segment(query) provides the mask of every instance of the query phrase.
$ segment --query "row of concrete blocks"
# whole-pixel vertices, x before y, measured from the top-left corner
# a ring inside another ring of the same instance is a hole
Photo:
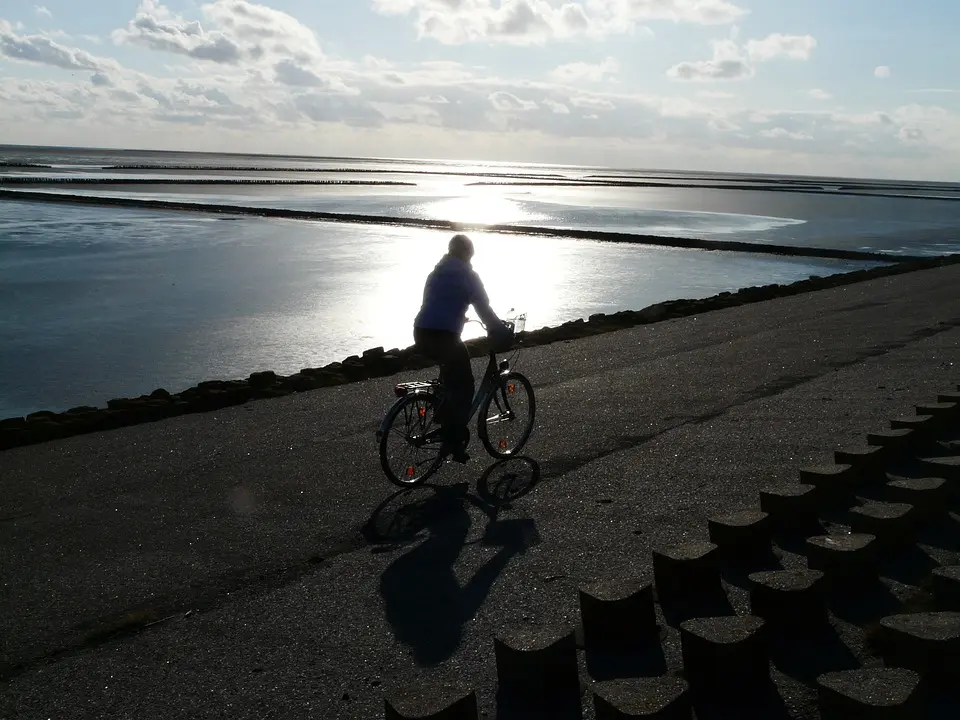
[[[693,697],[723,703],[762,695],[770,685],[770,640],[773,634],[810,633],[829,626],[826,588],[877,579],[880,548],[911,542],[916,525],[945,510],[947,495],[952,485],[960,485],[960,467],[954,458],[930,458],[924,461],[934,477],[917,480],[896,480],[885,485],[895,502],[866,504],[850,511],[852,534],[807,537],[808,569],[750,573],[750,616],[692,617],[680,623],[683,675],[602,682],[594,686],[593,703],[598,720],[613,718],[691,718]],[[654,582],[628,581],[601,583],[580,589],[581,620],[580,642],[589,652],[628,655],[659,645],[653,585],[662,605],[722,594],[721,573],[722,564],[749,565],[771,555],[774,528],[789,532],[817,519],[819,510],[850,498],[857,487],[884,477],[883,466],[891,458],[921,445],[952,425],[960,408],[960,395],[941,395],[936,404],[917,407],[918,417],[894,420],[890,431],[869,435],[867,448],[836,452],[836,467],[803,469],[800,484],[761,491],[760,508],[709,519],[709,540],[653,552]],[[936,569],[932,584],[940,612],[889,616],[880,622],[885,667],[827,673],[817,680],[823,717],[885,717],[912,712],[925,679],[936,684],[956,671],[960,657],[960,566]],[[582,692],[576,653],[578,632],[527,628],[499,635],[494,641],[500,694],[519,706],[531,708],[531,717],[551,716],[551,707],[580,708]],[[387,720],[477,720],[477,700],[471,689],[432,686],[410,689],[386,700]]]

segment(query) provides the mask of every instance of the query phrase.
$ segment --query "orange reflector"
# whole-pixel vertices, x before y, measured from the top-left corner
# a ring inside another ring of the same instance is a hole
[[[415,468],[412,466],[408,466],[406,470],[407,477],[415,475]]]
[[[418,411],[419,417],[425,417],[426,415],[426,409],[424,408],[420,408]]]
[[[500,449],[506,449],[507,445],[507,442],[504,440],[500,440],[499,445]]]
[[[515,384],[508,384],[507,389],[509,393],[515,393],[515,388],[516,388]]]

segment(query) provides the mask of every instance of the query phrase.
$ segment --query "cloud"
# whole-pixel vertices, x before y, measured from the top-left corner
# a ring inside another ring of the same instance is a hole
[[[491,103],[498,111],[505,112],[513,112],[518,111],[523,112],[538,109],[537,102],[522,100],[515,95],[511,93],[503,91],[497,91],[490,94],[489,98]]]
[[[780,127],[776,127],[771,129],[761,131],[759,136],[774,139],[786,139],[800,141],[807,141],[813,139],[812,135],[802,132],[792,132]]]
[[[215,29],[205,29],[199,20],[188,20],[174,14],[157,0],[142,0],[138,10],[126,28],[115,30],[112,36],[116,44],[136,44],[154,50],[183,55],[194,59],[222,64],[237,65],[243,60],[254,61],[288,58],[302,66],[322,59],[323,55],[315,35],[292,16],[271,8],[242,0],[216,0],[201,7],[202,14]]]
[[[887,66],[877,66],[874,71],[874,77],[880,79],[885,79],[890,77],[891,73],[891,69]]]
[[[52,18],[52,13],[49,9],[44,6],[40,5],[35,5],[33,9],[36,15],[49,18]]]
[[[786,35],[779,33],[773,33],[760,40],[749,40],[744,47],[747,55],[751,60],[762,62],[780,58],[799,60],[807,60],[817,45],[816,39],[809,35]]]
[[[695,61],[684,61],[668,69],[667,74],[674,79],[688,81],[735,80],[752,77],[755,71],[741,53],[740,49],[731,39],[713,42],[713,56],[711,60]]]
[[[833,96],[828,92],[818,88],[807,91],[807,95],[813,99],[818,100],[827,100],[832,99]]]
[[[570,63],[559,66],[550,72],[549,76],[551,80],[564,84],[574,84],[582,82],[600,83],[617,74],[620,69],[619,62],[613,58],[609,57],[596,64],[581,62]]]
[[[552,2],[548,0],[371,0],[374,11],[386,15],[413,16],[419,39],[428,38],[446,44],[460,44],[476,42],[494,42],[514,44],[540,44],[550,41],[574,39],[580,37],[601,37],[612,34],[633,34],[646,31],[640,23],[656,21],[682,22],[707,25],[728,24],[746,14],[746,10],[726,0],[584,0],[580,2]]]
[[[677,64],[668,69],[667,75],[677,80],[690,81],[726,81],[750,78],[755,74],[754,63],[760,63],[780,58],[798,60],[807,60],[817,43],[814,37],[808,35],[798,36],[774,33],[760,40],[749,40],[740,47],[733,38],[713,42],[713,56],[710,60],[686,61]]]
[[[96,57],[82,50],[67,47],[56,42],[48,34],[38,34],[26,36],[17,35],[13,27],[7,22],[0,19],[0,55],[12,60],[30,63],[48,65],[68,70],[88,70],[97,71],[117,67],[113,60]]]

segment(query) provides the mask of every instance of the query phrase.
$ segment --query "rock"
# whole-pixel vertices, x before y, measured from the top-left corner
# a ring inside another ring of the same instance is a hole
[[[945,479],[950,487],[960,484],[960,455],[950,455],[950,456],[918,458],[918,461],[923,471],[933,476]],[[953,487],[950,488],[952,493]]]
[[[66,412],[67,415],[89,415],[87,414],[98,412],[99,410],[98,408],[90,406],[78,406],[68,409]]]
[[[319,386],[319,379],[313,376],[298,373],[285,378],[281,382],[282,387],[298,392],[302,392],[312,390]]]
[[[156,399],[170,400],[172,398],[171,394],[166,390],[162,388],[158,388],[150,393],[150,397]]]
[[[944,682],[955,683],[960,679],[960,612],[949,611],[889,615],[881,619],[881,651],[886,665],[909,668],[939,684]]]
[[[960,611],[960,565],[938,567],[933,570],[931,578],[932,591],[939,606],[945,610]]]
[[[614,680],[598,683],[593,687],[595,716],[597,720],[620,720],[635,719],[658,720],[692,720],[692,705],[687,682],[680,678],[667,676],[665,677]]]
[[[728,561],[737,563],[746,562],[770,556],[772,551],[771,540],[771,530],[768,514],[762,511],[744,510],[709,518],[708,523],[710,541],[716,545],[719,551]]]
[[[271,387],[273,385],[278,381],[278,377],[276,373],[272,371],[253,372],[249,377],[248,382],[251,388],[259,389]]]
[[[0,420],[0,430],[19,430],[25,428],[26,424],[25,418],[21,417],[12,417]]]
[[[542,711],[559,706],[580,706],[580,690],[579,671],[573,630],[561,630],[550,627],[523,627],[501,632],[495,639],[495,655],[499,687],[504,698],[535,711]]]
[[[680,626],[684,675],[695,693],[706,698],[734,698],[761,693],[770,683],[768,640],[764,620],[755,616],[725,616],[685,620]]]
[[[654,604],[653,585],[637,580],[610,580],[589,585],[580,589],[579,594],[585,648],[589,651],[614,652],[627,652],[641,649],[652,641],[658,641],[658,628]]]
[[[807,539],[808,568],[823,571],[828,582],[843,584],[861,581],[875,580],[878,576],[875,536],[869,534],[851,533],[822,535]]]
[[[796,630],[803,632],[828,624],[827,600],[823,582],[824,574],[818,570],[800,569],[757,572],[747,576],[751,584],[750,592],[751,614],[761,618],[771,627],[780,630]]]
[[[401,689],[385,700],[385,720],[477,720],[478,716],[477,696],[473,690],[461,685],[429,682],[424,682]]]
[[[364,360],[380,358],[385,354],[384,348],[381,346],[377,347],[366,350],[362,353],[362,357]]]
[[[55,421],[57,418],[57,414],[50,411],[38,411],[26,415],[25,419],[26,423],[45,422]]]
[[[917,717],[916,699],[920,676],[909,669],[880,667],[857,669],[826,673],[817,678],[819,708],[823,720],[848,720],[855,718],[885,720],[912,720]]]

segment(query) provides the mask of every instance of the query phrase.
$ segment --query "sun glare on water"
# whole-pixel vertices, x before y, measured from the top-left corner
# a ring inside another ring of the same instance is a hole
[[[467,194],[427,203],[420,208],[421,216],[435,220],[445,220],[459,223],[496,225],[503,224],[520,224],[545,219],[546,216],[525,209],[522,203],[503,196],[502,191],[496,190],[474,190]]]

